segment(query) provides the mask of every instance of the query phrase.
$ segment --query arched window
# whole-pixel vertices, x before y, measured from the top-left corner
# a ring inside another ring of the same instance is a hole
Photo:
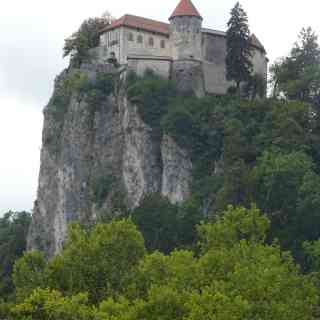
[[[152,47],[154,46],[154,41],[153,37],[150,37],[149,40],[149,46],[153,46]]]
[[[165,40],[161,40],[160,43],[161,48],[164,49],[165,47]]]
[[[143,39],[142,35],[138,35],[137,40],[138,43],[143,43]]]
[[[128,41],[133,41],[134,39],[133,34],[130,32],[128,35]]]

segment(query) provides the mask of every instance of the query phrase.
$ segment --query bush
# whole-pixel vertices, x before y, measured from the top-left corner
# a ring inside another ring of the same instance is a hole
[[[82,23],[78,31],[72,34],[73,35],[65,40],[65,44],[63,50],[63,57],[71,55],[71,65],[78,67],[82,64],[81,63],[88,59],[89,55],[89,49],[97,47],[99,44],[101,31],[103,27],[107,26],[108,23],[106,19],[102,18],[90,18]]]
[[[176,95],[176,90],[173,82],[161,78],[148,71],[145,76],[140,78],[132,75],[127,78],[127,87],[128,85],[127,94],[128,98],[132,103],[136,103],[140,114],[144,122],[150,126],[153,129],[159,133],[160,127],[160,123],[162,116],[166,113],[170,99]]]
[[[133,222],[135,222],[144,237],[146,248],[150,251],[158,250],[166,254],[177,248],[187,247],[191,247],[195,244],[196,234],[196,225],[201,221],[201,215],[198,208],[191,202],[186,203],[181,206],[169,203],[168,199],[164,198],[158,194],[153,194],[146,197],[137,208],[130,212]]]

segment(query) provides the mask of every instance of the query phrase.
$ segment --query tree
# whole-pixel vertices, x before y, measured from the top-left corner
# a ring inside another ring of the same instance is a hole
[[[45,286],[45,272],[46,262],[43,254],[37,251],[31,251],[25,253],[22,258],[18,259],[14,265],[13,278],[14,283],[16,290],[17,301],[21,301],[29,296],[33,291],[36,288]]]
[[[316,309],[318,300],[316,290],[309,278],[301,275],[288,253],[283,253],[277,245],[265,245],[265,240],[269,224],[267,219],[255,206],[250,209],[229,207],[215,223],[202,225],[199,229],[201,252],[197,257],[192,251],[178,250],[166,256],[158,252],[145,256],[139,267],[134,279],[133,289],[128,296],[117,299],[109,299],[100,306],[100,319],[150,319],[179,320],[210,319],[233,320],[250,319],[273,320],[297,319],[311,320]]]
[[[80,27],[78,31],[72,34],[72,36],[66,39],[63,50],[63,57],[71,55],[71,62],[74,66],[78,67],[85,60],[89,57],[89,49],[94,48],[98,46],[100,41],[100,36],[101,30],[109,24],[110,19],[104,18],[91,18],[83,22]]]
[[[69,237],[64,250],[49,263],[46,270],[46,274],[49,287],[70,295],[87,291],[90,303],[97,303],[102,301],[106,297],[120,294],[126,286],[126,282],[145,252],[144,242],[142,236],[133,223],[129,220],[121,220],[119,221],[113,221],[108,224],[97,224],[92,230],[88,231],[81,229],[79,225],[74,225],[70,228]]]
[[[38,320],[93,320],[93,307],[88,305],[88,299],[87,294],[82,293],[69,297],[65,297],[58,291],[54,290],[37,288],[32,293],[32,294],[21,303],[14,306],[9,313],[10,319],[21,320],[27,319]]]
[[[13,294],[14,288],[12,280],[12,273],[15,260],[21,257],[26,248],[26,242],[27,234],[31,219],[30,213],[24,212],[7,212],[0,220],[0,298],[7,299]]]
[[[298,41],[296,42],[291,50],[290,55],[275,62],[270,68],[271,74],[271,78],[273,85],[273,92],[274,96],[278,96],[282,94],[289,99],[295,99],[311,103],[318,106],[320,105],[320,49],[317,41],[318,37],[312,29],[310,27],[302,29],[298,37]]]
[[[238,93],[240,94],[240,83],[249,80],[252,69],[251,54],[250,32],[249,29],[247,15],[238,1],[235,6],[231,11],[231,17],[228,23],[228,28],[226,36],[227,46],[226,66],[227,70],[227,79],[235,81]]]
[[[191,246],[194,244],[196,237],[196,225],[200,222],[201,216],[199,209],[189,202],[181,206],[171,204],[167,198],[163,198],[158,194],[153,194],[146,197],[139,206],[131,212],[132,219],[137,225],[143,236],[144,236],[146,248],[150,251],[158,250],[167,254],[173,250],[179,248],[186,246]]]
[[[278,245],[267,245],[265,241],[269,225],[268,219],[254,205],[250,209],[230,207],[212,223],[202,225],[198,228],[200,249],[196,252],[188,250],[174,250],[168,256],[157,251],[145,255],[140,243],[141,235],[129,221],[115,221],[105,225],[99,225],[90,232],[83,231],[78,227],[74,227],[69,236],[69,242],[59,258],[59,268],[55,269],[57,277],[52,277],[51,281],[56,281],[56,290],[53,282],[46,289],[36,288],[23,300],[14,306],[0,305],[0,311],[6,318],[14,320],[30,319],[39,320],[49,319],[58,320],[70,319],[121,320],[157,319],[170,320],[220,319],[225,320],[257,319],[266,320],[314,320],[318,301],[316,289],[309,277],[302,275],[289,254],[281,251]],[[57,290],[62,281],[69,281],[70,290]],[[92,299],[97,291],[104,294],[97,299]],[[57,262],[49,262],[49,266],[55,267]]]

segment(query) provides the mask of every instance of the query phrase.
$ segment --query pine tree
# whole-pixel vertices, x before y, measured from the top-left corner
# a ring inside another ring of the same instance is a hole
[[[226,60],[227,76],[227,80],[231,80],[235,81],[238,93],[240,92],[240,83],[244,81],[248,81],[252,70],[251,55],[250,34],[247,15],[238,1],[235,6],[231,11],[231,17],[228,23],[228,28],[226,37],[227,43],[227,53]]]

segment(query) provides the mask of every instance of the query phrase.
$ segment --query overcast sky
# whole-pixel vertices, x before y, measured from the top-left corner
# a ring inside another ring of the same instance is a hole
[[[179,0],[163,0],[159,1],[147,0],[126,1],[122,0],[113,1],[99,0],[82,1],[76,0],[3,0],[1,4],[0,17],[0,148],[1,152],[0,163],[0,214],[9,210],[31,210],[35,199],[40,161],[42,119],[42,109],[46,104],[52,91],[54,76],[64,68],[67,62],[62,59],[62,47],[65,38],[75,31],[84,19],[101,15],[106,9],[116,17],[129,13],[166,21]],[[240,2],[248,14],[251,31],[255,33],[267,49],[270,60],[287,54],[302,27],[311,25],[318,34],[320,30],[320,0],[293,1],[289,0],[244,0]],[[204,18],[203,27],[225,30],[230,10],[237,1],[231,0],[194,0],[194,3]]]

